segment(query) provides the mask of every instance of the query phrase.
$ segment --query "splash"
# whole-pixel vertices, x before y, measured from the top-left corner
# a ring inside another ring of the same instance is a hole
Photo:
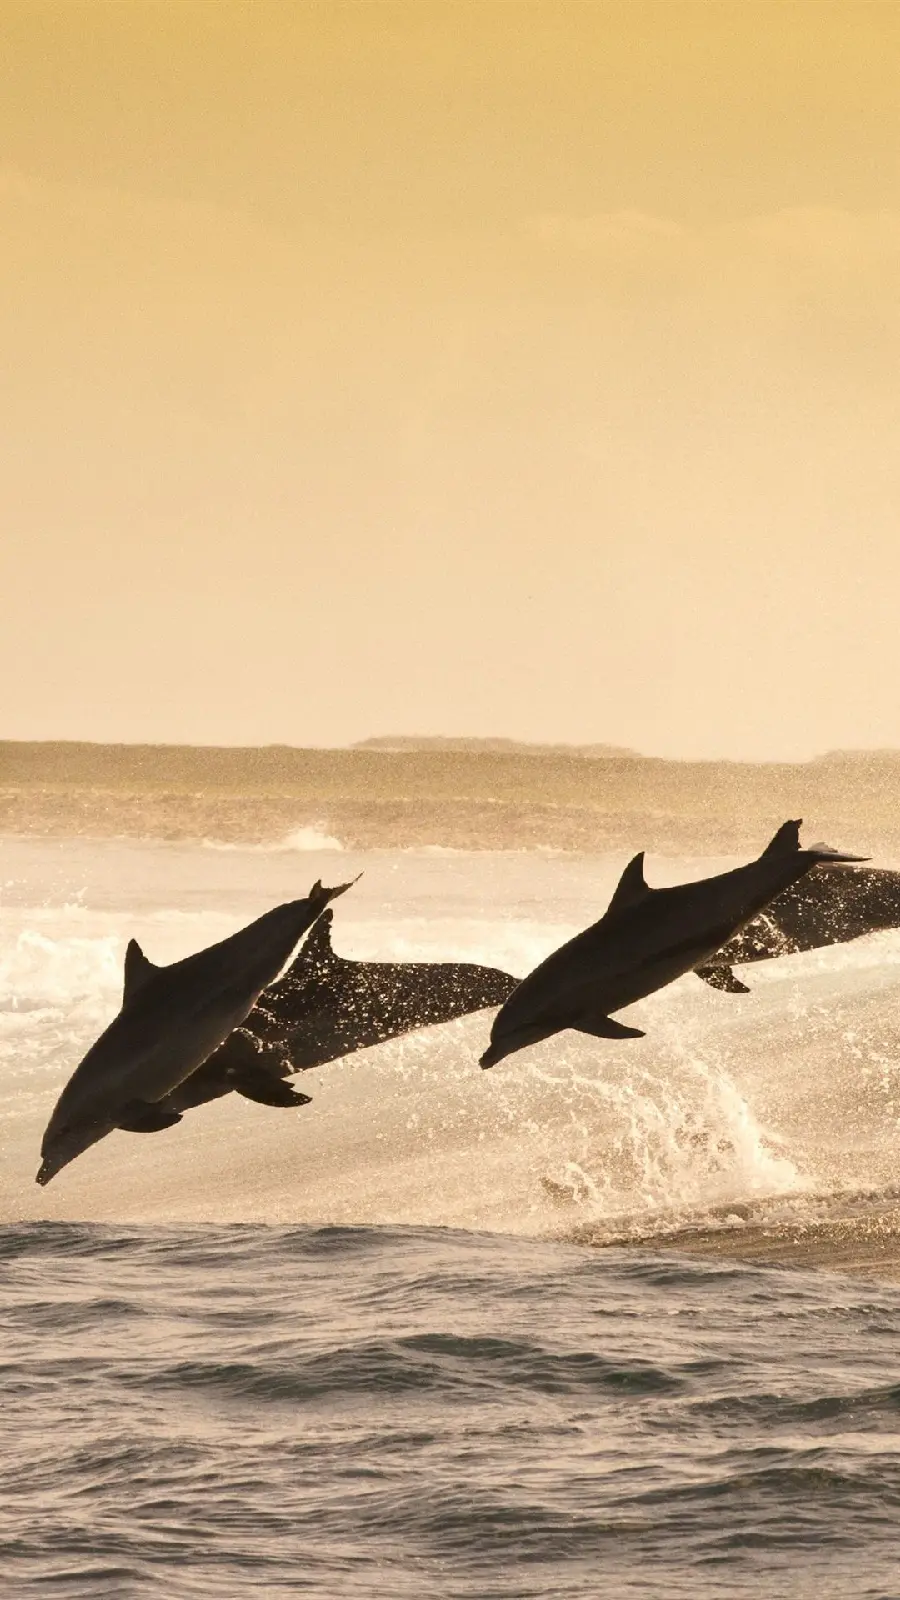
[[[752,995],[723,997],[689,976],[644,1003],[634,1017],[648,1037],[617,1044],[566,1033],[485,1074],[477,1066],[492,1022],[490,1012],[408,1036],[305,1075],[313,1104],[297,1113],[260,1107],[230,1096],[147,1141],[115,1133],[42,1196],[34,1187],[35,1156],[44,1124],[61,1085],[120,1003],[122,952],[133,935],[156,961],[174,960],[221,937],[284,895],[294,874],[283,842],[280,854],[90,845],[62,876],[58,854],[29,845],[0,916],[0,1213],[181,1223],[187,1220],[430,1224],[573,1236],[584,1225],[605,1241],[650,1235],[716,1218],[731,1223],[761,1205],[801,1206],[807,1197],[893,1183],[900,1111],[900,1040],[896,1018],[896,968],[860,945],[774,963],[754,974]],[[619,862],[541,862],[532,855],[436,859],[382,851],[369,857],[359,895],[342,910],[339,949],[362,959],[469,959],[523,973],[604,905]],[[75,872],[85,895],[71,897]]]

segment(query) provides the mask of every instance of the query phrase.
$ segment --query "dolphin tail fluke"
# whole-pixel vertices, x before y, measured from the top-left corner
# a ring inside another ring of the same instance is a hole
[[[325,887],[319,879],[315,882],[307,898],[318,911],[322,910],[334,899],[345,893],[357,883],[362,875],[362,872],[346,883],[331,887]]]
[[[600,1016],[595,1018],[584,1018],[574,1025],[575,1030],[593,1037],[605,1039],[620,1040],[645,1037],[644,1031],[627,1026],[608,1016]]]
[[[848,865],[864,863],[872,858],[843,852],[823,844],[817,844],[810,847],[806,853],[814,858],[813,864],[834,865],[844,864]]]
[[[785,822],[778,830],[762,854],[761,860],[775,856],[786,856],[800,854],[808,858],[811,865],[824,864],[851,864],[865,862],[871,858],[838,851],[826,845],[818,844],[804,850],[799,843],[799,830],[802,824],[802,818]]]
[[[730,966],[722,965],[698,967],[694,969],[697,976],[716,990],[733,994],[746,994],[751,992],[747,985],[739,980]]]

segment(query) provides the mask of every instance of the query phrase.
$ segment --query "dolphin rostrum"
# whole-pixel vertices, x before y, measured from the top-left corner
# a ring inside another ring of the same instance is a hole
[[[733,994],[750,992],[732,971],[734,965],[741,965],[847,942],[873,932],[900,927],[900,872],[874,868],[827,865],[779,894],[703,965],[694,969],[710,986]]]
[[[44,1186],[65,1166],[116,1127],[135,1132],[155,1131],[179,1121],[181,1112],[159,1103],[195,1071],[246,1018],[261,992],[281,971],[302,935],[329,902],[351,885],[326,888],[317,882],[308,898],[278,906],[229,938],[167,967],[155,967],[132,940],[126,953],[123,1008],[80,1063],[60,1095],[44,1136],[37,1182]]]
[[[503,971],[469,963],[396,963],[346,960],[335,953],[331,941],[332,910],[326,910],[317,920],[297,956],[280,980],[265,990],[243,1024],[211,1057],[166,1097],[164,1107],[182,1112],[233,1091],[262,1104],[288,1107],[309,1103],[309,1098],[284,1081],[290,1074],[310,1069],[410,1032],[504,1003],[519,981]]]
[[[517,988],[495,1018],[488,1049],[481,1058],[481,1066],[488,1069],[508,1055],[568,1028],[609,1040],[643,1036],[641,1031],[613,1020],[609,1014],[651,994],[697,966],[706,964],[714,953],[778,894],[822,861],[859,861],[820,845],[804,851],[799,846],[799,821],[786,821],[758,859],[738,869],[695,882],[662,889],[650,889],[644,880],[642,852],[627,865],[603,919],[552,953]]]

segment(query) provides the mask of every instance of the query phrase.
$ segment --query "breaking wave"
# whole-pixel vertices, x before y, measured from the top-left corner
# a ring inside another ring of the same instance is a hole
[[[256,844],[236,843],[207,838],[202,841],[203,848],[223,852],[259,853],[264,854],[299,852],[342,852],[345,847],[341,840],[328,832],[326,823],[297,827],[281,839],[270,844],[260,843]]]

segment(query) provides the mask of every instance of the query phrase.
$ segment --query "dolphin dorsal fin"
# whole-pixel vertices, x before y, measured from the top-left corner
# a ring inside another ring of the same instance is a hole
[[[309,930],[293,961],[279,980],[262,994],[260,1004],[265,1008],[267,995],[282,995],[322,976],[331,976],[331,970],[339,961],[331,946],[330,927],[334,913],[328,909],[321,913]]]
[[[639,852],[628,864],[624,870],[607,909],[607,913],[624,911],[641,903],[653,892],[647,884],[644,877],[644,852]]]
[[[123,1004],[127,1003],[142,988],[149,978],[155,975],[160,969],[146,957],[135,939],[130,939],[125,952],[124,969]]]
[[[302,950],[304,965],[320,968],[336,964],[338,960],[331,943],[331,927],[333,920],[333,913],[330,908],[322,913],[313,926],[308,935]]]
[[[785,822],[777,831],[763,852],[761,859],[777,855],[787,855],[796,853],[800,850],[799,831],[802,824],[802,818]]]

